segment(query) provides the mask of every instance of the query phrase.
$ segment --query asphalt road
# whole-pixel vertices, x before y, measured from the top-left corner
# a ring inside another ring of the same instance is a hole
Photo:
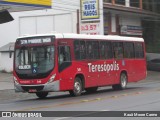
[[[146,80],[136,83],[129,83],[127,88],[126,90],[118,91],[114,91],[109,87],[105,87],[99,88],[99,89],[96,93],[90,94],[83,93],[82,96],[76,97],[70,97],[68,93],[69,92],[59,92],[51,93],[47,98],[42,100],[37,98],[34,94],[22,93],[14,93],[14,90],[10,89],[11,90],[1,90],[0,93],[0,111],[96,111],[92,113],[89,112],[88,115],[92,116],[100,114],[101,111],[160,111],[160,76],[159,72],[148,72],[148,76]],[[66,119],[68,120],[73,119],[75,118],[69,117],[63,117],[59,116],[51,119],[59,120],[62,119]],[[102,117],[98,118],[100,117],[93,118],[89,117],[91,118],[82,118],[85,119],[95,119],[93,120],[99,119],[103,119]],[[156,119],[158,120],[158,118],[151,117],[153,118],[144,118],[147,119]],[[118,119],[120,118],[115,118],[111,117],[113,118],[107,118],[111,120],[114,119]],[[82,114],[77,114],[74,116],[78,116]],[[142,117],[137,119],[139,120],[143,119]],[[75,119],[83,119],[78,117]],[[130,118],[133,119],[135,118]]]

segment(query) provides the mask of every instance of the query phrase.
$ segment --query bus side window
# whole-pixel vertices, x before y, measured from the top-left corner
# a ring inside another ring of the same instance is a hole
[[[80,48],[79,41],[77,40],[75,41],[74,42],[74,51],[75,59],[78,60],[80,59]]]
[[[70,48],[69,46],[59,46],[58,50],[59,48],[58,57],[59,71],[61,71],[67,67],[71,65],[71,61]]]
[[[86,52],[85,41],[80,41],[80,58],[81,60],[86,59]]]
[[[105,43],[107,42],[101,41],[100,44],[100,55],[101,59],[105,59],[105,50],[106,44]]]
[[[141,43],[136,43],[134,44],[135,50],[135,57],[138,58],[144,58],[144,51],[143,44]]]
[[[94,59],[99,59],[100,58],[99,53],[99,42],[98,41],[94,41],[92,42],[93,50],[92,48],[93,51]]]
[[[113,53],[112,49],[111,42],[106,42],[106,50],[105,48],[106,52],[105,58],[107,59],[109,59],[113,58]]]
[[[74,40],[74,55],[76,60],[81,60],[86,59],[86,52],[85,41],[80,40],[76,40],[75,42]]]
[[[134,50],[134,44],[131,42],[124,42],[124,58],[134,58],[135,57]]]
[[[120,59],[123,58],[123,43],[121,42],[115,42],[114,44],[113,42],[114,52],[114,56],[116,59]]]
[[[93,46],[91,41],[87,41],[86,43],[87,49],[87,58],[89,59],[93,59]]]

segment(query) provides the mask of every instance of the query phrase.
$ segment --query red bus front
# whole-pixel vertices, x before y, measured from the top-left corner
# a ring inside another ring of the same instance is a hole
[[[56,44],[54,36],[45,36],[41,37],[31,37],[21,38],[17,39],[15,46],[14,66],[14,71],[13,73],[14,77],[14,81],[15,91],[18,92],[30,92],[35,93],[41,91],[41,92],[50,91],[59,91],[59,80],[55,80],[56,78],[56,60],[56,56],[55,51],[56,53],[55,44]]]

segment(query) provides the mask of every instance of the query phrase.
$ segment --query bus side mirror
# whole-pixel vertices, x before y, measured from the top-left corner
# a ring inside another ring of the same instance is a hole
[[[13,51],[11,49],[12,46],[10,44],[9,49],[9,58],[12,58],[12,53]]]
[[[12,58],[12,51],[9,51],[9,58]]]

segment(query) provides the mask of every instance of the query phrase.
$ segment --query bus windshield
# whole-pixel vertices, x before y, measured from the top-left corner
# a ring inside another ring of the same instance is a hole
[[[22,79],[36,78],[41,78],[46,77],[46,75],[50,74],[54,67],[54,46],[45,46],[29,47],[23,46],[20,48],[16,49],[15,54],[15,69],[19,77]]]

